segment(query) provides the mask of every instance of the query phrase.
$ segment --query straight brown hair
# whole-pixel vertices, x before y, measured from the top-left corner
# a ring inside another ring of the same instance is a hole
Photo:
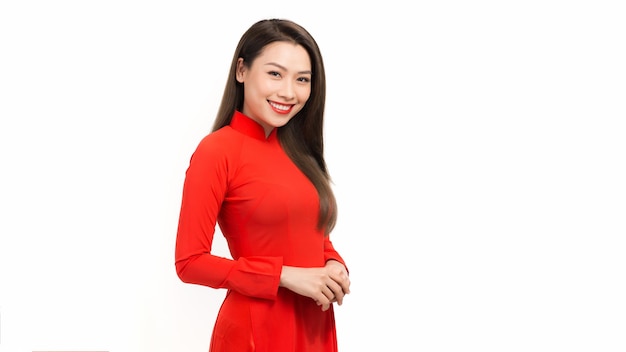
[[[302,46],[307,52],[310,58],[312,67],[311,94],[304,106],[288,123],[277,130],[277,136],[284,150],[301,171],[308,177],[318,192],[320,203],[320,209],[318,223],[318,229],[323,229],[326,235],[330,233],[336,224],[337,216],[337,203],[331,187],[331,181],[324,156],[323,124],[324,120],[326,86],[325,71],[322,56],[317,43],[309,32],[301,26],[289,20],[281,19],[265,19],[253,24],[242,36],[236,48],[220,106],[212,130],[215,131],[229,124],[235,111],[243,109],[244,93],[243,84],[236,80],[237,59],[242,58],[244,65],[249,67],[267,45],[279,41],[292,43]]]

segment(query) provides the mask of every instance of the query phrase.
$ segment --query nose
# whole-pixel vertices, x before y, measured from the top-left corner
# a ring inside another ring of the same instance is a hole
[[[287,101],[289,101],[295,98],[295,94],[294,85],[290,80],[284,80],[282,83],[278,93],[279,97],[286,100]]]

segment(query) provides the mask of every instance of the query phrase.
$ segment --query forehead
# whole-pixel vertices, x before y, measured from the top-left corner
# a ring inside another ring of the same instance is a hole
[[[289,70],[302,71],[311,71],[311,61],[308,53],[303,46],[290,42],[277,41],[269,44],[265,46],[259,56],[254,60],[253,65],[264,66],[270,64],[279,65]]]

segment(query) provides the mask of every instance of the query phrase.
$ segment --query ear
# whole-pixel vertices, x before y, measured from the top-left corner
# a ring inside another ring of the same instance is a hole
[[[243,58],[238,58],[237,62],[236,71],[236,78],[239,83],[243,83],[246,70],[247,69],[245,64]]]

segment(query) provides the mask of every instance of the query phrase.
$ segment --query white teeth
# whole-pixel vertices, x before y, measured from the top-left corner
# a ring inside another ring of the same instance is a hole
[[[271,105],[275,108],[279,110],[281,110],[285,111],[289,110],[290,106],[278,104],[273,102],[270,102]]]

